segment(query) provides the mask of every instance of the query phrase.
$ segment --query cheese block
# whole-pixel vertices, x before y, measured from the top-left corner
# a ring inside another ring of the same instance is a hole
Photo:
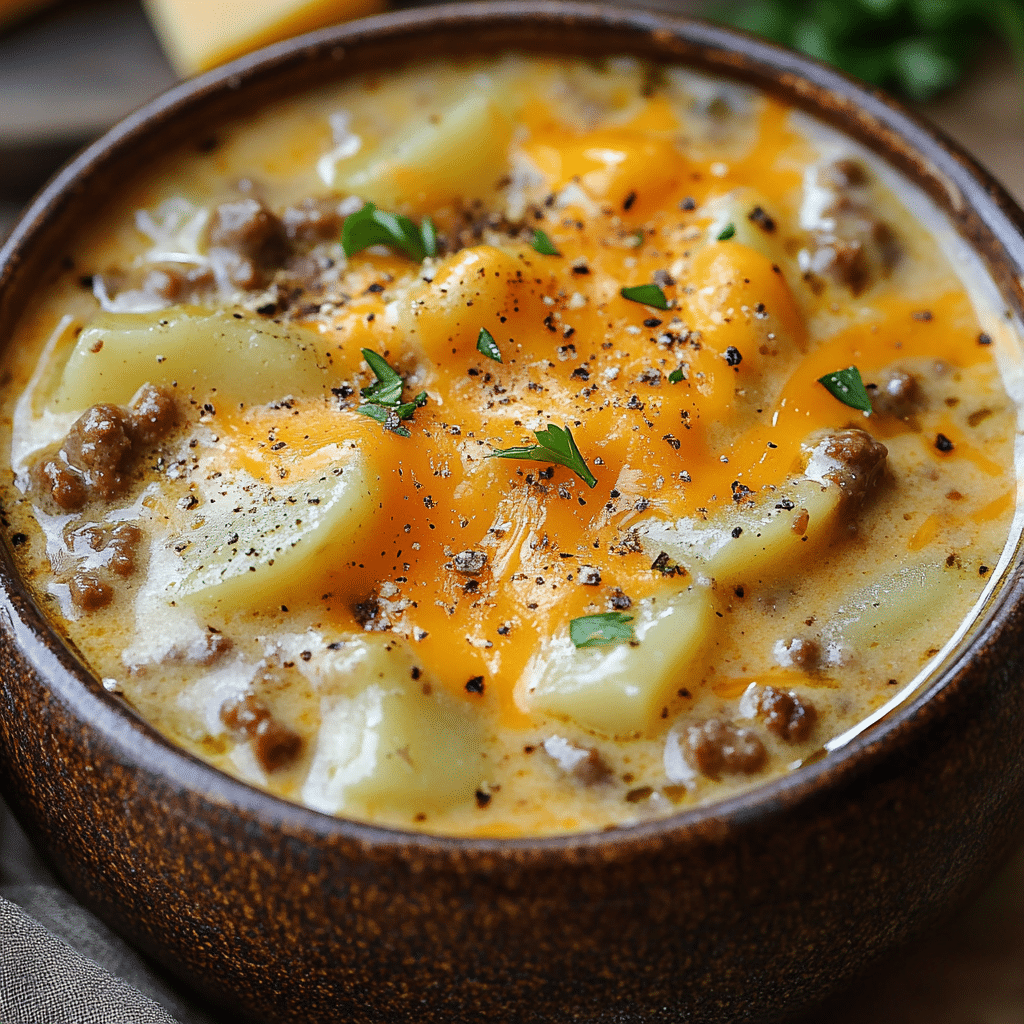
[[[170,61],[178,73],[185,77],[204,71],[263,46],[332,24],[379,12],[386,7],[386,0],[219,0],[215,4],[204,0],[144,0],[144,5]]]

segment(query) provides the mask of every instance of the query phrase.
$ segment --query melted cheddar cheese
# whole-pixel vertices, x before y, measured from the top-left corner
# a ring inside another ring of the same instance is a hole
[[[318,809],[394,826],[465,835],[540,835],[624,825],[718,798],[799,767],[908,692],[964,627],[1000,563],[1016,506],[1017,339],[941,251],[947,227],[922,225],[892,194],[907,188],[888,171],[774,100],[672,68],[511,57],[460,66],[423,65],[283,100],[145,173],[85,229],[69,250],[74,266],[38,290],[7,357],[14,390],[5,410],[12,470],[5,501],[23,571],[98,676],[172,739],[232,774]],[[437,229],[438,250],[420,261],[393,244],[342,251],[339,227],[369,202]],[[378,354],[401,379],[404,418],[367,415],[375,379],[363,350]],[[535,446],[548,428],[570,432],[584,466],[495,453]],[[854,365],[868,388],[872,412],[846,405],[819,381]],[[110,470],[89,446],[120,431],[127,455]],[[145,432],[146,401],[175,408],[173,427]]]

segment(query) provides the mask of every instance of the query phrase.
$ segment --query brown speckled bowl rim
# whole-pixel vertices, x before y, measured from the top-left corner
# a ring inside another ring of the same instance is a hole
[[[131,150],[160,127],[210,99],[275,78],[304,60],[342,61],[346,51],[369,42],[405,37],[447,26],[461,33],[522,40],[484,48],[556,51],[559,30],[592,30],[596,39],[614,31],[622,43],[593,52],[632,53],[759,85],[852,135],[931,194],[986,265],[1018,320],[1024,312],[1024,214],[996,181],[956,144],[887,96],[809,58],[748,35],[689,18],[632,9],[568,2],[528,0],[521,2],[467,3],[397,12],[319,31],[260,51],[171,89],[121,122],[56,175],[27,210],[0,251],[0,318],[18,306],[11,288],[24,261],[46,229],[68,215],[76,223],[76,201],[115,153]],[[1024,546],[1019,537],[1010,563],[971,632],[918,693],[836,751],[788,775],[713,804],[687,809],[671,816],[611,830],[538,838],[500,839],[437,836],[334,817],[273,796],[234,778],[168,742],[121,700],[107,692],[56,633],[12,568],[11,552],[5,543],[0,585],[6,591],[5,626],[56,697],[72,707],[92,738],[122,763],[152,773],[219,806],[240,810],[269,827],[323,839],[342,838],[373,848],[401,848],[407,856],[466,859],[497,865],[505,854],[521,862],[575,856],[581,859],[626,860],[657,848],[710,838],[722,841],[747,828],[770,829],[774,817],[800,803],[826,800],[897,752],[912,751],[913,744],[942,713],[942,705],[964,685],[968,662],[995,647],[1006,618],[1024,597]]]

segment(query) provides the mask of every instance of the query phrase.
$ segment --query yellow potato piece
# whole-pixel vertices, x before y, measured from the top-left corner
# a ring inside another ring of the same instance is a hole
[[[380,479],[365,457],[357,456],[344,464],[329,465],[309,478],[286,486],[270,486],[239,470],[230,482],[218,480],[218,489],[206,499],[191,528],[173,536],[168,543],[179,558],[168,594],[194,603],[215,604],[221,612],[275,604],[279,596],[301,586],[320,571],[342,560],[366,538],[379,502]]]
[[[439,115],[436,120],[427,120],[400,134],[395,147],[376,152],[368,161],[357,159],[350,165],[338,164],[332,186],[339,191],[352,193],[387,209],[411,200],[417,206],[437,206],[457,199],[464,200],[488,197],[506,170],[511,130],[510,121],[491,96],[482,91],[470,94]]]
[[[152,314],[100,314],[81,332],[65,366],[51,400],[52,412],[79,412],[101,401],[126,405],[145,382],[173,387],[179,396],[258,405],[290,395],[322,395],[332,381],[317,351],[318,337],[311,332],[291,325],[287,329],[242,311],[223,310],[211,312],[195,307],[184,306]]]
[[[333,682],[342,692],[325,694],[321,703],[322,724],[302,795],[303,803],[328,813],[352,813],[371,818],[378,812],[435,813],[472,800],[483,779],[481,749],[483,738],[476,710],[460,701],[419,673],[412,679],[415,662],[407,647],[393,637],[360,641],[358,651],[340,668]]]
[[[919,633],[921,626],[933,618],[941,622],[947,605],[962,594],[972,581],[972,576],[965,570],[942,562],[924,562],[902,566],[847,600],[830,616],[822,635],[828,644],[846,646],[856,651],[879,644],[897,643],[910,636]]]
[[[613,736],[627,736],[647,732],[659,719],[661,708],[679,686],[685,684],[687,669],[699,658],[705,637],[709,635],[715,616],[710,591],[696,584],[678,594],[667,594],[644,602],[638,609],[634,629],[638,644],[622,643],[610,646],[575,648],[566,633],[550,641],[528,666],[516,688],[516,701],[526,712],[570,719],[587,729]]]
[[[834,536],[843,499],[841,488],[833,483],[806,479],[761,496],[757,501],[726,510],[709,520],[683,519],[671,524],[649,524],[641,529],[646,548],[656,555],[663,551],[693,574],[726,585],[743,582],[752,584],[761,580],[777,578],[817,543]]]

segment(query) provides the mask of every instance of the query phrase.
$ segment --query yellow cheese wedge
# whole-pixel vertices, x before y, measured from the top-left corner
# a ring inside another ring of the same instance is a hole
[[[145,7],[172,65],[184,77],[209,69],[265,45],[335,23],[379,12],[386,7],[386,0],[216,0],[144,0]]]

